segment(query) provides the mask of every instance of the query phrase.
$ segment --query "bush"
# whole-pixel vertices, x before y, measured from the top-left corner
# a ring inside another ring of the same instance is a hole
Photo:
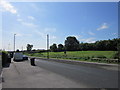
[[[94,57],[98,58],[106,58],[106,56],[102,55],[98,55]]]
[[[116,52],[112,58],[115,59],[120,59],[120,53],[118,51],[117,54]]]
[[[89,60],[91,58],[89,57],[85,57],[85,60]]]
[[[94,56],[90,57],[93,58],[94,58]]]

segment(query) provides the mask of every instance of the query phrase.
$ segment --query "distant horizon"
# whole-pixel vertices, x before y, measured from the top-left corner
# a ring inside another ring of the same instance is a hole
[[[33,49],[35,48],[42,49],[46,49],[46,35],[49,34],[50,36],[50,46],[54,43],[59,44],[64,44],[64,42],[67,36],[75,36],[80,42],[93,43],[96,41],[101,40],[106,40],[111,39],[118,38],[118,2],[84,2],[86,3],[80,2],[30,2],[6,2],[2,1],[1,6],[2,6],[2,10],[0,9],[1,14],[2,12],[2,22],[0,23],[2,32],[2,38],[3,42],[0,46],[0,48],[8,50],[13,50],[13,42],[14,34],[16,34],[16,49],[22,50],[21,49],[21,48],[26,49],[27,44],[31,44],[33,45]]]

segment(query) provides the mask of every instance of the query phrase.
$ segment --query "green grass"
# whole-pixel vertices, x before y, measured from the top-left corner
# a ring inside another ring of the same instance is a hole
[[[70,51],[68,52],[67,53],[67,57],[91,57],[104,56],[107,58],[112,58],[115,53],[114,51]],[[64,57],[65,56],[64,52],[50,52],[50,56],[60,56]],[[43,54],[46,55],[46,53]]]
[[[75,60],[85,61],[92,62],[102,62],[106,63],[106,61],[95,61],[90,59],[95,58],[99,58],[97,57],[103,58],[104,57],[108,59],[112,59],[115,54],[117,51],[67,51],[66,55],[65,56],[64,52],[49,52],[50,59],[51,58],[64,59],[68,60],[66,59]],[[47,56],[47,52],[43,52],[45,53],[38,53],[28,54],[26,55],[39,57],[46,58]]]
[[[49,52],[50,57],[78,57],[76,58],[81,57],[91,57],[104,56],[107,58],[111,58],[115,55],[116,51],[68,51],[65,56],[64,52]],[[40,53],[26,54],[32,56],[45,57],[47,56],[47,52],[43,52],[45,53]]]

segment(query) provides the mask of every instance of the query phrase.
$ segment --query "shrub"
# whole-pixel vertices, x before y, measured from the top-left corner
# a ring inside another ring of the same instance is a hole
[[[119,59],[120,57],[120,53],[118,52],[114,54],[112,58],[117,59]]]
[[[94,58],[94,56],[90,57],[93,58]]]
[[[94,57],[98,58],[106,58],[106,56],[102,55],[98,55]]]
[[[90,59],[89,55],[88,58],[89,59]]]

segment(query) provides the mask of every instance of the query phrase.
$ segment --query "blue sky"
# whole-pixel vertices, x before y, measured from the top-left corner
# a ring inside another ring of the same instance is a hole
[[[16,49],[20,49],[21,51],[22,46],[25,50],[27,44],[33,44],[33,48],[38,49],[46,49],[46,35],[49,34],[50,36],[50,45],[54,43],[58,44],[62,43],[63,45],[67,36],[76,36],[77,39],[81,42],[85,42],[92,43],[98,40],[106,40],[116,38],[118,37],[118,9],[117,2],[66,2],[33,2],[14,2],[10,3],[6,2],[2,2],[4,3],[1,3],[2,7],[2,32],[3,48],[6,49],[13,50],[13,35],[15,32],[16,36]]]

